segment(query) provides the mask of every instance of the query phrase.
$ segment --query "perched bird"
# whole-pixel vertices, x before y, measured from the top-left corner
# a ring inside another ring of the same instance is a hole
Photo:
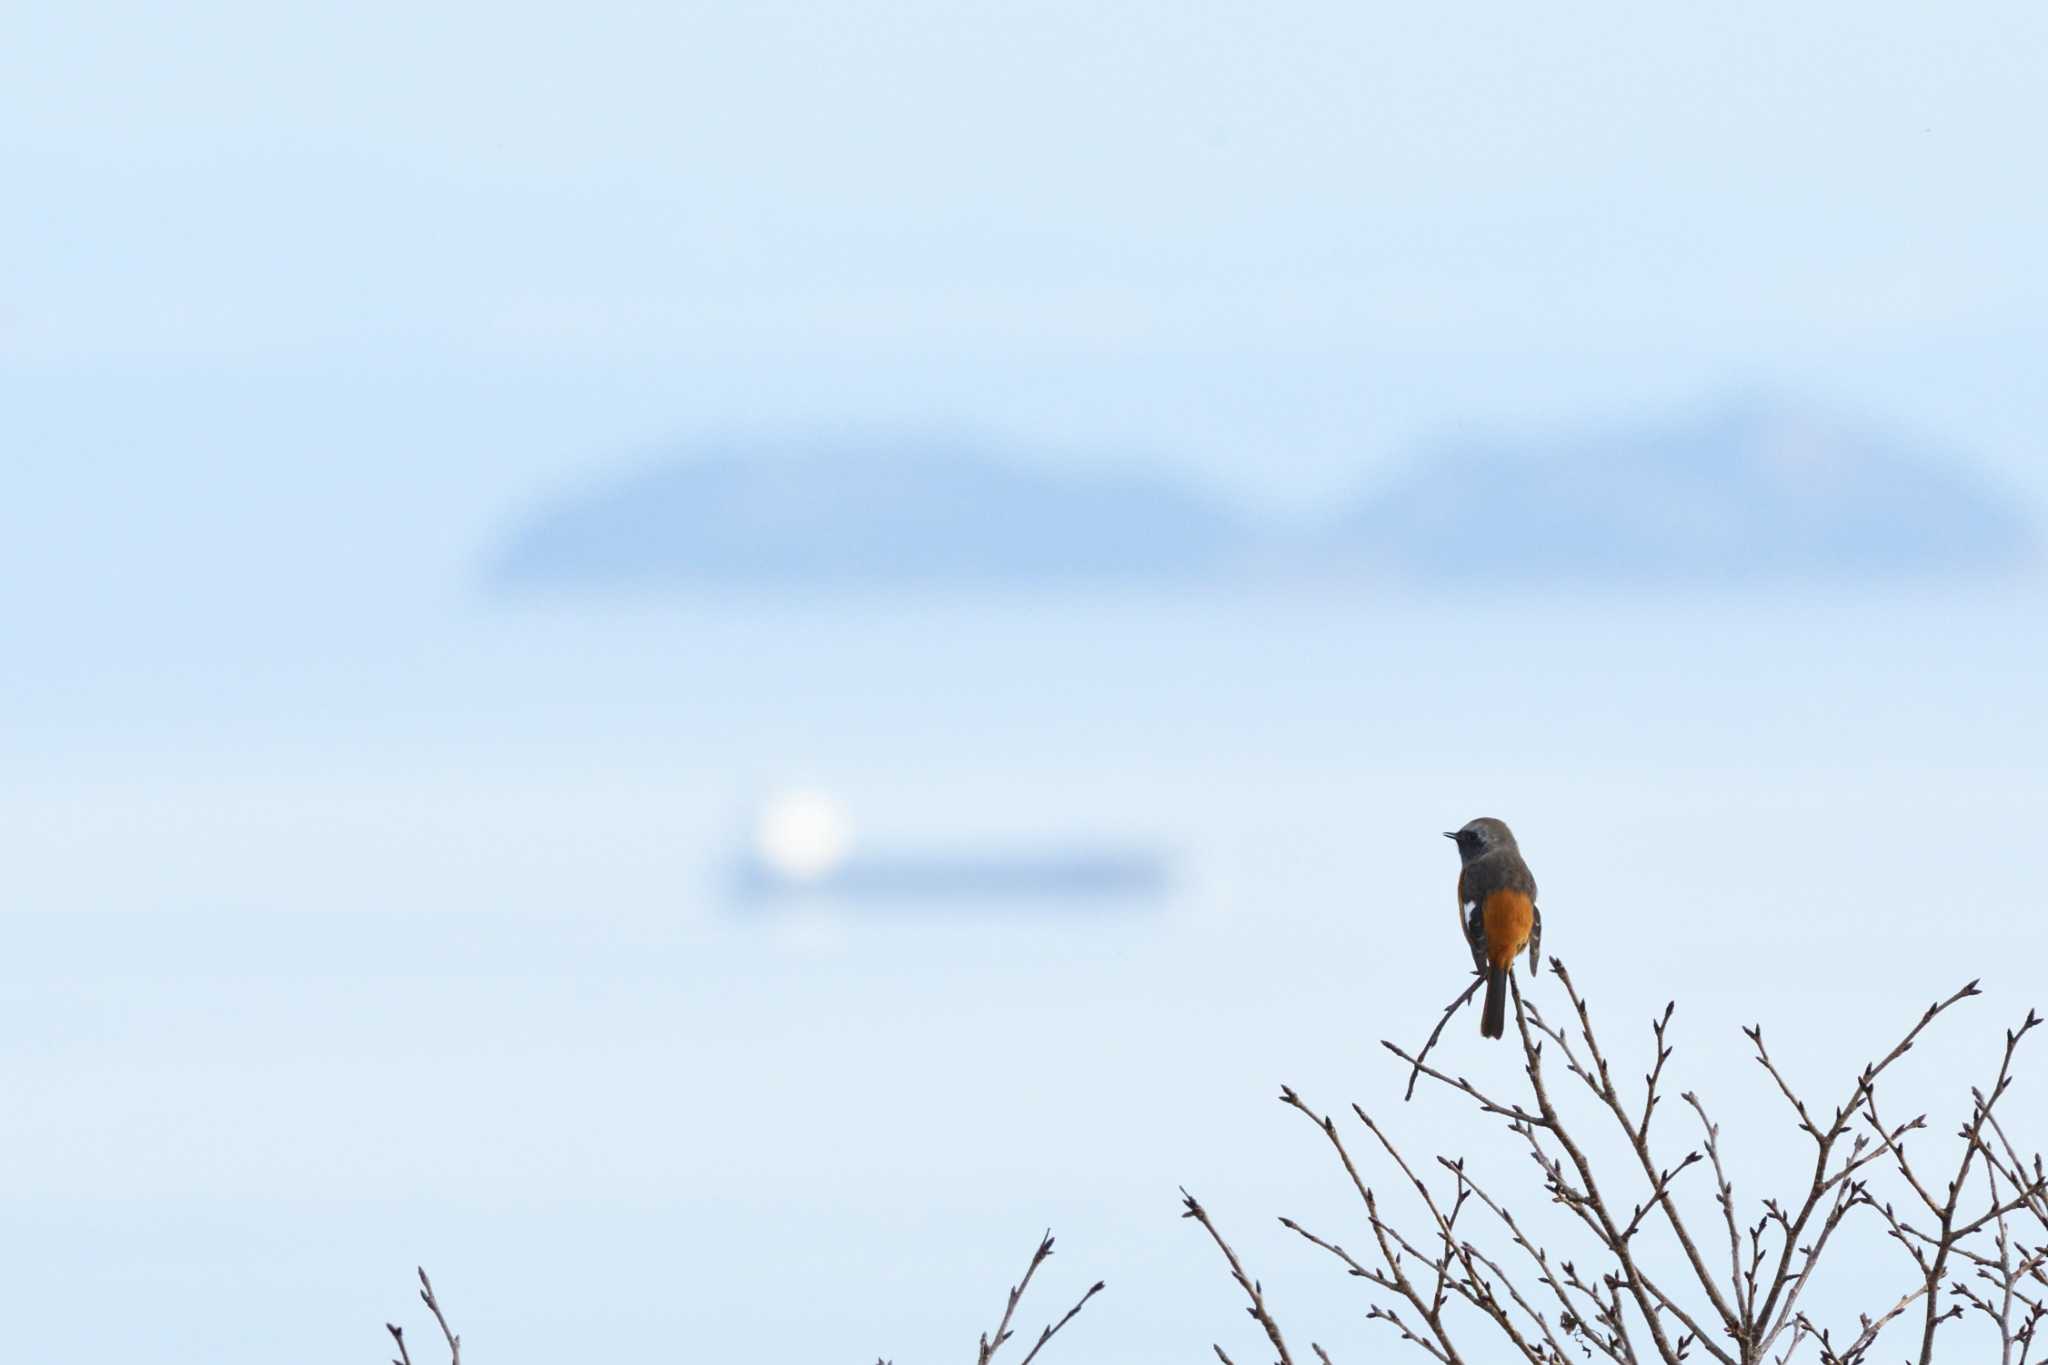
[[[1486,976],[1486,992],[1481,1021],[1481,1037],[1499,1039],[1504,1033],[1508,977],[1518,953],[1528,948],[1530,975],[1536,975],[1540,953],[1541,917],[1536,905],[1537,885],[1508,826],[1500,820],[1483,816],[1444,834],[1456,842],[1463,863],[1457,887],[1461,928],[1471,949],[1476,968]]]

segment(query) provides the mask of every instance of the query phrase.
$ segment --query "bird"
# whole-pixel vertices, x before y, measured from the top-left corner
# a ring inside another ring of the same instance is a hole
[[[1532,978],[1539,966],[1542,920],[1536,904],[1537,885],[1508,826],[1499,819],[1481,816],[1444,835],[1455,841],[1463,863],[1457,885],[1460,927],[1472,951],[1475,968],[1486,978],[1486,993],[1481,1019],[1481,1037],[1498,1040],[1504,1033],[1508,978],[1517,955],[1526,948]]]

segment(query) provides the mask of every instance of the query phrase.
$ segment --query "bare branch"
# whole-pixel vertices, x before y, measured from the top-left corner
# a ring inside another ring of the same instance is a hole
[[[1261,1284],[1246,1273],[1236,1254],[1215,1226],[1204,1207],[1183,1187],[1181,1191],[1184,1206],[1183,1217],[1194,1219],[1204,1228],[1226,1259],[1233,1277],[1250,1299],[1249,1314],[1261,1325],[1278,1354],[1279,1365],[1294,1365],[1280,1328],[1267,1310]],[[1229,1358],[1219,1345],[1214,1348],[1219,1357],[1228,1363]]]
[[[1423,1073],[1423,1062],[1437,1043],[1445,1027],[1458,1010],[1468,1002],[1485,982],[1484,974],[1475,971],[1474,980],[1447,1006],[1422,1047],[1414,1058],[1403,1098],[1404,1102],[1412,1100],[1418,1077]]]
[[[1053,1254],[1055,1240],[1049,1228],[1044,1234],[1019,1282],[1009,1290],[1002,1316],[993,1334],[985,1334],[980,1338],[977,1365],[987,1365],[1013,1333],[1010,1323],[1036,1272]],[[1059,1320],[1044,1327],[1020,1365],[1029,1365],[1047,1343],[1078,1314],[1093,1297],[1106,1286],[1098,1280],[1084,1292],[1081,1297]]]
[[[1058,1321],[1043,1328],[1039,1337],[1019,1365],[1030,1365],[1041,1349],[1085,1307],[1089,1300],[1105,1288],[1105,1281],[1097,1281],[1085,1291],[1081,1297]]]
[[[461,1341],[459,1336],[453,1332],[443,1311],[428,1276],[423,1267],[415,1267],[421,1285],[420,1298],[433,1316],[443,1335],[449,1351],[450,1365],[461,1365]],[[405,1356],[402,1334],[398,1329],[387,1324],[400,1345],[401,1357]]]

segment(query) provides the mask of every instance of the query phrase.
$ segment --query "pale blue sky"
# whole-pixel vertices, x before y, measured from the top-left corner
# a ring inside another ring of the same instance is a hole
[[[0,124],[12,210],[0,224],[0,361],[16,380],[112,375],[546,378],[592,415],[589,437],[515,462],[508,479],[598,459],[625,434],[593,416],[629,389],[666,395],[634,418],[642,436],[803,415],[945,416],[1046,435],[1140,442],[1226,476],[1253,457],[1266,495],[1311,497],[1426,430],[1471,419],[1566,416],[1738,382],[1767,382],[1877,406],[2017,463],[2038,402],[2009,390],[2041,363],[2048,197],[2035,163],[2048,18],[2037,5],[1736,4],[1682,12],[1615,4],[1563,8],[891,3],[832,5],[12,6],[0,55]],[[363,449],[356,460],[492,467],[499,455],[438,442],[429,453]]]
[[[15,7],[1,72],[11,169],[6,353],[21,365],[347,363],[669,362],[746,350],[832,356],[847,347],[1148,348],[1405,343],[1435,349],[1621,349],[1617,329],[1682,350],[1921,344],[2032,325],[2048,288],[2032,261],[2048,212],[2032,163],[2047,24],[2038,6],[1738,5],[1680,13],[1606,4],[1545,13],[1502,4],[1431,7],[891,4],[703,6],[261,5]]]

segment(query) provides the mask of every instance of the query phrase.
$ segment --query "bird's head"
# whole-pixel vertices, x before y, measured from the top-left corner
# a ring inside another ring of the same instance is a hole
[[[1501,849],[1514,849],[1516,844],[1513,834],[1503,821],[1490,817],[1480,817],[1470,821],[1455,831],[1444,831],[1445,837],[1453,839],[1456,843],[1462,860],[1468,863]]]

